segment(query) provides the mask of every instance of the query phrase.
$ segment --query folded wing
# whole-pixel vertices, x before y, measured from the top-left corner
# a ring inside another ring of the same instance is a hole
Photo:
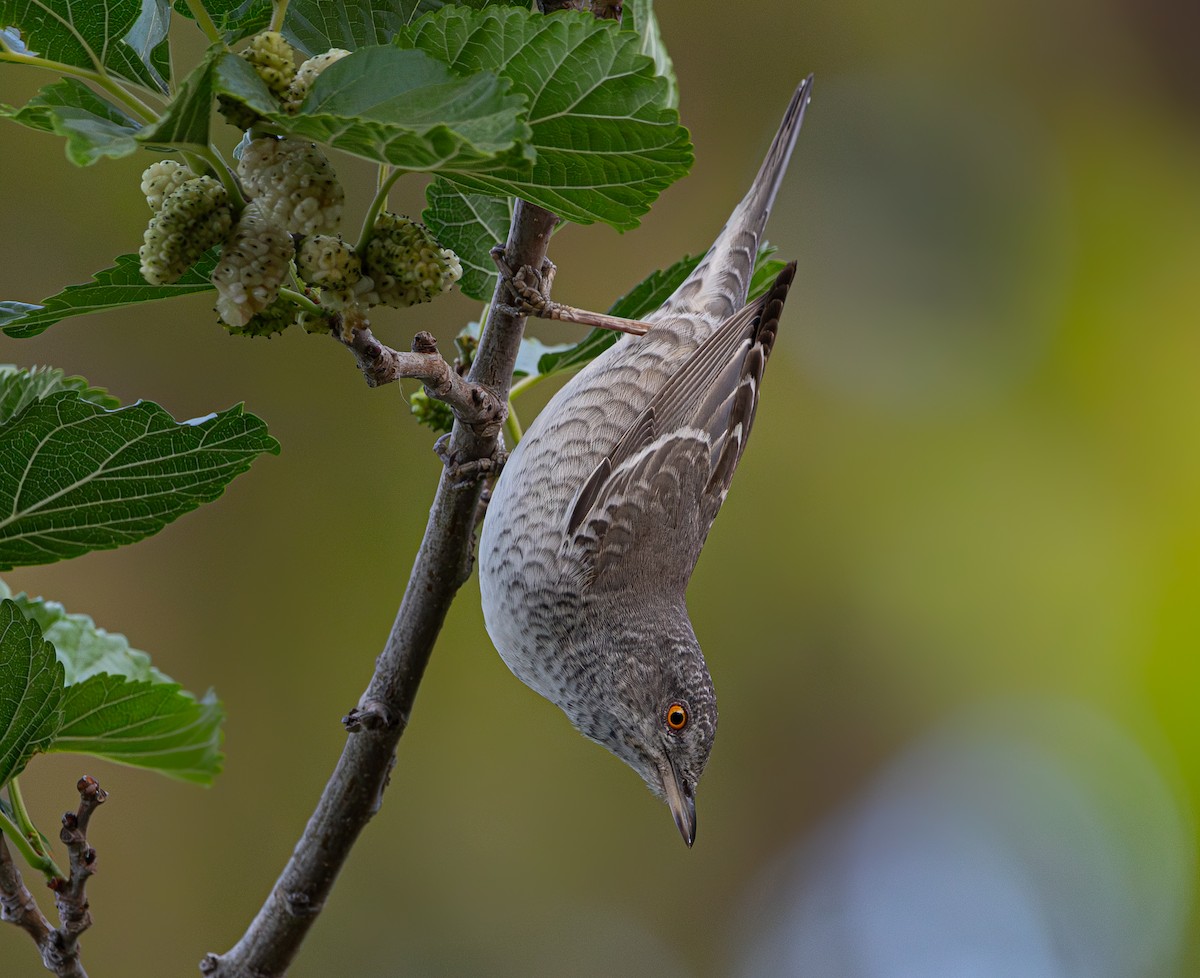
[[[772,349],[784,301],[795,274],[795,262],[782,271],[769,291],[725,321],[684,363],[620,437],[612,452],[597,465],[566,510],[563,552],[581,590],[640,590],[646,588],[685,588],[712,523],[726,495],[752,426],[765,364]]]

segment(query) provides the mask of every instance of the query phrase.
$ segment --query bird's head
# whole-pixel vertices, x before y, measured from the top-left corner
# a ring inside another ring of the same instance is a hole
[[[584,709],[566,712],[583,734],[608,748],[641,776],[653,793],[668,805],[677,826],[689,848],[696,836],[695,790],[708,760],[716,732],[717,710],[713,684],[697,641],[684,616],[684,627],[666,635],[660,631],[653,639],[625,633],[621,651],[606,658],[608,667],[596,673],[592,702]]]

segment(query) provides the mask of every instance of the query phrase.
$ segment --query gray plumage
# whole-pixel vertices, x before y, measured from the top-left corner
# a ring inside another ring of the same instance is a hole
[[[581,371],[553,397],[510,456],[490,502],[479,548],[482,603],[488,633],[515,676],[561,708],[576,727],[634,768],[655,794],[667,801],[688,845],[695,835],[694,793],[715,737],[717,714],[712,682],[684,604],[686,586],[744,448],[758,400],[759,386],[796,264],[789,265],[765,295],[746,306],[749,285],[763,230],[799,131],[811,88],[811,77],[796,91],[754,183],[696,269],[663,306],[645,319],[654,326],[644,337],[626,336]]]

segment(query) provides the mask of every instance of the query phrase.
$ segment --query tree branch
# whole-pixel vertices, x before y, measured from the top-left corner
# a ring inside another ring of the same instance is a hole
[[[405,730],[423,673],[454,595],[471,573],[474,520],[483,484],[457,482],[449,466],[442,473],[425,532],[399,610],[371,680],[356,709],[344,720],[351,732],[340,759],[292,855],[263,906],[238,943],[225,954],[207,954],[199,968],[211,978],[270,978],[284,974],[321,909],[363,826],[379,808],[398,743]],[[456,420],[446,456],[455,467],[494,456],[525,320],[509,309],[517,299],[506,281],[499,281],[476,356],[461,389],[450,379],[450,390],[467,391],[462,407],[472,407],[475,392],[488,392],[501,407],[496,423],[473,425]],[[518,200],[506,245],[506,256],[511,266],[541,266],[557,217],[540,208]],[[352,332],[351,348],[369,360],[390,359],[367,330]],[[425,353],[421,369],[439,371]],[[458,375],[437,355],[450,374]]]
[[[0,834],[0,919],[12,922],[26,931],[36,944],[46,970],[61,978],[88,978],[79,957],[79,937],[92,923],[86,892],[86,882],[95,872],[95,851],[88,843],[87,832],[92,812],[107,799],[107,794],[93,777],[85,775],[77,783],[80,799],[79,810],[63,814],[60,838],[67,847],[70,869],[69,877],[53,877],[48,884],[53,891],[61,923],[60,928],[52,928],[27,888],[2,836]]]
[[[369,386],[376,387],[405,378],[421,379],[429,396],[444,402],[453,410],[457,418],[481,436],[494,435],[504,422],[506,403],[492,388],[471,382],[462,376],[438,353],[436,340],[429,332],[419,332],[414,339],[411,353],[399,352],[381,343],[366,326],[352,328],[349,340],[342,338],[339,330],[335,329],[333,334],[352,351]]]
[[[40,949],[48,940],[52,927],[37,905],[9,851],[4,835],[0,832],[0,920],[12,923],[26,931]]]
[[[495,458],[526,318],[509,279],[502,275],[498,280],[475,358],[462,386],[456,372],[439,356],[428,360],[429,350],[414,350],[414,355],[427,355],[419,369],[432,371],[433,388],[422,373],[399,373],[424,379],[430,396],[440,396],[455,408],[456,420],[447,445],[440,452],[445,463],[423,537],[398,612],[370,682],[358,705],[343,721],[351,736],[293,853],[262,907],[237,944],[223,955],[209,953],[200,963],[200,971],[210,978],[276,978],[287,970],[320,911],[359,834],[379,807],[426,666],[452,600],[470,574],[477,513],[483,489],[482,480],[460,480],[462,470]],[[542,268],[558,217],[545,209],[517,199],[503,257],[510,268]],[[378,368],[382,379],[404,356],[382,346],[365,329],[351,329],[349,343],[370,383]],[[593,0],[593,14],[601,19],[621,20],[621,2]],[[500,407],[498,421],[471,414],[492,398]]]

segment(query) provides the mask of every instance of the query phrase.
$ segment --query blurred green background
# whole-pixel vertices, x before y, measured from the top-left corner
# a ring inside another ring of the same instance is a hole
[[[1200,90],[1194,68],[1197,9],[1165,0],[869,4],[696,1],[658,5],[698,162],[633,233],[570,227],[554,240],[558,299],[601,309],[650,270],[705,247],[751,179],[795,83],[815,71],[815,96],[768,234],[801,267],[766,383],[753,443],[694,577],[689,600],[720,696],[721,732],[699,795],[698,844],[687,852],[668,815],[627,770],[508,673],[484,634],[474,579],[461,591],[429,669],[382,810],[366,831],[292,975],[535,976],[1177,976],[1200,972],[1193,815],[1200,792]],[[37,758],[22,782],[38,821],[51,829],[85,769],[112,792],[92,831],[100,862],[84,956],[93,975],[190,975],[203,953],[232,945],[288,856],[344,740],[339,718],[357,701],[393,617],[431,502],[439,464],[396,387],[367,391],[345,350],[300,332],[267,342],[227,337],[202,297],[61,324],[34,341],[0,340],[0,361],[56,364],[128,399],[152,398],[183,419],[245,400],[285,446],[236,481],[225,497],[136,546],[6,575],[11,586],[57,599],[154,654],[156,665],[194,690],[215,686],[228,708],[226,772],[208,792],[82,758]],[[36,302],[136,249],[147,215],[136,185],[150,154],[75,171],[57,139],[0,126],[1,297]],[[478,307],[461,296],[380,319],[376,332],[400,347],[420,328],[449,340]],[[42,974],[24,935],[0,928],[0,972]],[[0,65],[0,100],[19,104],[52,76]],[[353,208],[366,204],[371,168],[340,160]],[[393,209],[420,210],[422,182],[401,182]],[[556,323],[530,329],[551,343],[576,334]],[[519,404],[526,423],[549,391]]]

